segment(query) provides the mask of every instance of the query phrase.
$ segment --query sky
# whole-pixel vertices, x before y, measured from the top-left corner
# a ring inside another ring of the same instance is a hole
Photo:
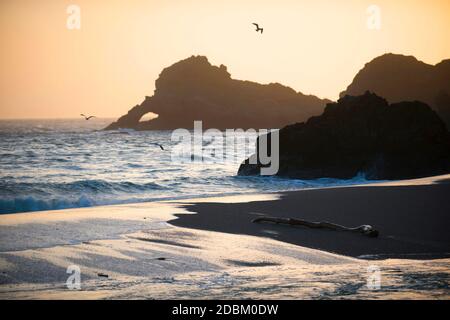
[[[94,114],[100,117],[118,117],[143,100],[145,96],[153,94],[154,82],[163,68],[192,55],[205,55],[213,65],[225,64],[233,78],[266,83],[279,82],[303,93],[336,100],[340,92],[348,86],[357,72],[368,62],[379,55],[390,52],[414,56],[425,63],[434,64],[450,57],[450,0],[317,0],[313,1],[293,0],[121,0],[0,0],[0,119],[23,118],[74,118],[81,113]],[[374,12],[367,9],[374,4],[380,11],[379,28],[369,28],[367,22],[374,21]],[[66,12],[72,4],[80,9],[79,29],[73,27],[74,11]],[[256,33],[251,22],[257,22],[265,29],[263,34]]]

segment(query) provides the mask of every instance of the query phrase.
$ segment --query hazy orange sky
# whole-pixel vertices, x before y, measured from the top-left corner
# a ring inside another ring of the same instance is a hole
[[[233,78],[250,80],[262,83],[279,82],[307,94],[336,99],[366,62],[383,53],[390,52],[412,55],[427,63],[434,64],[450,56],[450,0],[338,0],[334,1],[272,0],[239,1],[191,0],[74,0],[0,0],[0,118],[43,118],[76,117],[82,112],[104,117],[116,117],[127,112],[131,107],[142,102],[144,96],[153,94],[155,80],[163,68],[192,55],[206,55],[213,64],[226,64]],[[67,7],[73,3],[81,8],[81,30],[70,30],[66,27]],[[381,30],[369,30],[366,25],[368,14],[366,10],[373,3],[381,8]],[[262,35],[255,33],[252,22],[258,22],[265,28]]]

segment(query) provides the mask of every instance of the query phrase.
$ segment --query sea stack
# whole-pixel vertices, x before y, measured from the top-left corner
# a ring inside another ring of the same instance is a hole
[[[193,56],[164,69],[155,82],[155,91],[153,96],[148,96],[141,104],[137,105],[115,122],[109,125],[106,129],[130,128],[138,130],[170,130],[178,128],[192,128],[195,120],[203,120],[203,128],[215,128],[219,129],[236,128],[280,128],[288,124],[306,120],[310,117],[322,113],[325,106],[330,101],[310,95],[305,95],[290,88],[277,83],[263,84],[252,82],[232,79],[225,65],[213,66],[205,56]],[[147,121],[142,120],[143,116],[150,112],[157,114],[157,118]]]
[[[369,92],[359,96],[344,96],[335,103],[329,103],[322,115],[310,118],[308,121],[288,126],[279,131],[280,146],[280,161],[279,176],[303,179],[313,179],[326,177],[348,179],[363,173],[368,179],[400,179],[413,178],[450,173],[450,134],[441,118],[425,103],[416,101],[389,104],[385,99]],[[249,164],[247,159],[239,168],[238,175],[256,175],[260,173],[261,164]]]

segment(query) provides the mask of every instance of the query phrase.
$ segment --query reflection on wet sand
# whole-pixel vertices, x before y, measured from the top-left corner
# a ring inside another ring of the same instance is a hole
[[[169,201],[165,202],[66,210],[53,212],[41,212],[0,216],[0,298],[67,299],[121,298],[126,299],[213,299],[387,299],[450,299],[450,259],[424,260],[389,259],[385,260],[369,260],[359,259],[310,248],[280,240],[274,236],[285,231],[265,227],[266,232],[257,236],[177,226],[166,223],[179,214],[194,214],[185,210],[186,201]],[[66,286],[68,265],[79,265],[81,272],[81,290],[69,290]],[[209,203],[236,204],[245,199],[239,196],[216,199],[190,200],[189,203]],[[378,271],[380,288],[371,288],[368,281],[371,274],[368,267],[375,267]],[[277,194],[265,196],[252,196],[252,201],[264,201],[280,199]],[[99,277],[100,273],[109,277]]]

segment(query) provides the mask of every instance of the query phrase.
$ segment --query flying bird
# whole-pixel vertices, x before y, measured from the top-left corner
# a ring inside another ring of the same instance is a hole
[[[79,114],[85,118],[85,120],[91,120],[89,119],[96,117],[94,116],[87,116],[83,114]]]
[[[158,146],[162,149],[160,150],[165,150],[163,146],[161,144],[157,143],[150,143]]]
[[[263,32],[263,28],[259,27],[260,26],[256,23],[253,23],[251,24],[255,25],[256,29],[256,32],[259,32],[260,31],[262,35]]]

